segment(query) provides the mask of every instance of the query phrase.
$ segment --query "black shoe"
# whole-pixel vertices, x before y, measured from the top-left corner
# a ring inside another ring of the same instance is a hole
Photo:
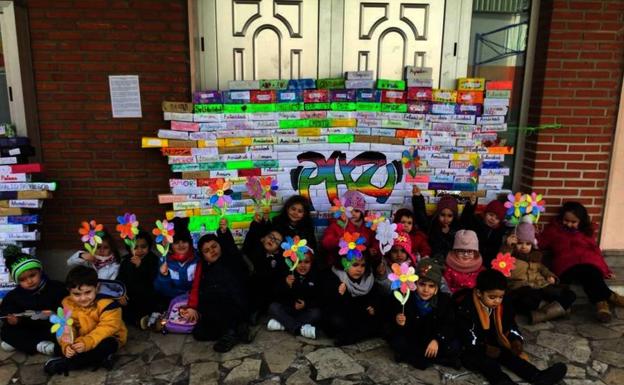
[[[237,330],[237,337],[239,341],[245,344],[249,344],[253,341],[253,337],[248,324],[244,323],[242,323],[238,325]]]
[[[550,367],[540,372],[532,383],[534,385],[552,385],[557,383],[564,378],[567,372],[567,366],[563,363],[556,363]]]
[[[254,311],[256,312],[251,313],[249,317],[249,322],[251,326],[257,326],[260,317],[260,313],[258,311]]]
[[[220,337],[213,347],[213,350],[220,353],[224,353],[230,351],[236,344],[238,342],[235,333],[231,332],[228,332],[221,337]]]
[[[68,377],[69,365],[66,358],[60,357],[58,358],[54,358],[47,361],[44,366],[44,370],[48,375],[63,374]]]
[[[109,371],[112,370],[114,363],[114,357],[112,353],[105,358],[101,364],[101,368],[102,367]]]

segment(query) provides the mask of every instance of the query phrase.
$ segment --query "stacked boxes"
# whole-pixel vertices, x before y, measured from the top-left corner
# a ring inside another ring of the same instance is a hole
[[[30,146],[28,138],[22,137],[15,137],[15,129],[8,125],[0,125],[0,252],[9,244],[21,246],[24,252],[35,255],[34,242],[40,240],[40,234],[36,227],[39,223],[40,217],[36,212],[42,208],[43,200],[51,198],[51,193],[56,187],[56,183],[33,182],[32,175],[42,172],[41,164],[35,163],[28,163],[28,157],[34,155],[34,149]],[[0,298],[13,287],[14,283],[9,280],[8,267],[4,266],[4,258],[0,258]]]
[[[256,210],[245,187],[248,177],[271,175],[279,181],[278,195],[272,206],[273,213],[280,210],[283,199],[298,193],[311,197],[317,226],[325,225],[332,198],[349,188],[364,192],[368,208],[388,214],[410,201],[413,184],[417,184],[434,205],[436,190],[475,191],[492,196],[502,189],[503,179],[510,172],[501,165],[505,155],[512,154],[513,149],[500,145],[497,133],[506,130],[505,84],[478,78],[459,79],[457,90],[433,90],[430,69],[406,68],[406,80],[373,79],[372,72],[348,72],[345,78],[320,79],[240,81],[231,82],[229,91],[204,91],[195,93],[192,103],[163,102],[164,117],[170,127],[159,130],[157,137],[143,137],[143,147],[161,149],[176,176],[170,180],[171,193],[159,195],[159,203],[173,205],[166,217],[191,217],[191,232],[216,230],[219,217],[209,203],[212,193],[210,186],[220,177],[232,183],[232,201],[225,213],[240,241]],[[421,160],[416,177],[410,177],[401,167],[401,153],[412,146],[418,149]]]

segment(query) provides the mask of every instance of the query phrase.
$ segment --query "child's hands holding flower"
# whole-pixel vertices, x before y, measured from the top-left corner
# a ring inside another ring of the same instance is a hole
[[[167,276],[169,271],[168,270],[168,266],[166,262],[162,264],[160,268],[160,272],[163,276]]]
[[[344,282],[340,284],[338,288],[338,291],[340,295],[344,295],[346,291],[346,285]]]
[[[219,231],[222,233],[226,233],[228,229],[228,223],[227,219],[223,218],[221,218],[219,222]]]
[[[370,316],[374,316],[375,314],[375,310],[373,306],[368,306],[370,307],[366,307],[368,308],[366,309]]]
[[[293,282],[294,284],[295,279],[294,275],[290,274],[286,276],[286,282],[289,287],[292,288]]]
[[[16,325],[18,323],[19,319],[15,315],[11,314],[9,314],[6,319],[9,324],[12,325]]]
[[[406,320],[406,318],[404,314],[403,313],[399,313],[398,315],[397,313],[395,320],[396,318],[396,323],[400,326],[405,326]]]
[[[302,310],[305,306],[305,301],[301,300],[303,299],[299,299],[295,302],[295,306],[294,304],[296,310]]]

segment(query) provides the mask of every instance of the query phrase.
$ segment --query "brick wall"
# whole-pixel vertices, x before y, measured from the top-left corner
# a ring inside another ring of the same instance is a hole
[[[28,8],[43,157],[47,172],[45,179],[58,181],[58,194],[44,205],[43,248],[75,248],[80,246],[77,231],[81,220],[94,217],[114,231],[115,217],[127,210],[136,213],[142,222],[151,227],[155,218],[164,216],[164,209],[157,204],[157,194],[168,191],[169,170],[163,157],[156,151],[140,149],[140,137],[152,134],[163,125],[160,103],[163,99],[187,101],[190,96],[187,8],[186,0],[166,1],[139,0],[127,1],[99,0],[52,1],[44,0],[28,0]],[[143,114],[143,119],[112,119],[108,82],[109,74],[139,74]]]
[[[594,222],[600,223],[605,199],[610,157],[624,66],[624,2],[620,0],[596,0],[592,1],[561,0],[557,1],[542,1],[529,120],[529,124],[561,124],[562,128],[543,131],[527,138],[526,158],[523,167],[523,189],[545,193],[548,205],[545,220],[556,213],[561,203],[570,200],[578,200],[586,206]]]

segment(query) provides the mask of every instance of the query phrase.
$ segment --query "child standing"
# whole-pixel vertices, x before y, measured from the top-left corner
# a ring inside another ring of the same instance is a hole
[[[346,267],[340,261],[328,271],[322,287],[322,293],[325,300],[325,306],[323,313],[325,328],[328,335],[334,338],[337,346],[352,344],[374,336],[378,333],[380,324],[378,312],[379,297],[374,278],[366,258],[353,259],[352,263]]]
[[[64,299],[62,303],[63,307],[71,310],[75,337],[73,342],[60,341],[60,345],[56,346],[55,353],[63,357],[48,360],[43,369],[49,374],[58,374],[91,366],[103,366],[109,369],[112,367],[112,355],[125,344],[127,337],[127,330],[122,319],[122,311],[118,302],[112,299],[98,296],[98,275],[92,268],[78,266],[69,271],[66,281],[66,286],[69,291],[69,296]]]
[[[159,259],[152,251],[152,239],[149,233],[141,230],[136,236],[134,249],[128,249],[129,254],[122,259],[118,279],[125,284],[127,292],[127,298],[120,301],[124,305],[123,312],[123,317],[125,321],[136,326],[143,317],[148,316],[159,309],[154,304],[156,295],[153,284],[158,272]]]
[[[452,294],[462,289],[471,289],[475,287],[477,277],[481,271],[485,270],[478,246],[478,241],[476,233],[470,230],[460,230],[456,232],[453,250],[449,251],[446,261],[446,268],[444,272],[444,277]]]
[[[198,265],[187,307],[181,310],[181,315],[190,321],[198,321],[192,333],[195,339],[201,341],[218,340],[212,348],[218,352],[226,352],[232,349],[239,342],[249,343],[251,341],[247,322],[248,316],[248,301],[242,272],[238,263],[237,249],[227,228],[220,228],[217,234],[206,234],[200,238],[198,245],[202,258]],[[222,222],[221,227],[228,226]]]
[[[252,317],[252,323],[256,324],[258,316],[266,311],[270,303],[274,301],[274,285],[281,277],[286,268],[285,264],[281,255],[282,251],[280,246],[283,241],[283,236],[277,231],[273,229],[267,218],[263,218],[257,213],[251,224],[243,245],[243,251],[249,259],[253,266],[249,282],[250,287],[254,289],[250,291],[250,297]]]
[[[392,272],[391,267],[393,263],[400,264],[405,262],[414,267],[416,263],[416,257],[413,255],[410,235],[403,231],[402,225],[397,226],[397,237],[394,239],[392,248],[386,254],[382,259],[375,272],[376,277],[376,281],[379,285],[382,293],[392,296],[392,293],[390,288],[392,283],[388,278],[388,273]]]
[[[85,251],[78,251],[71,256],[68,260],[67,263],[70,268],[80,265],[86,266],[94,268],[97,272],[99,279],[114,280],[117,278],[120,266],[120,257],[118,252],[114,247],[114,243],[109,233],[106,229],[103,229],[102,241],[98,246],[95,252],[95,256]]]
[[[461,359],[464,366],[468,369],[482,374],[490,384],[515,384],[508,375],[501,370],[502,365],[526,381],[532,384],[549,385],[558,383],[565,375],[567,371],[566,365],[562,363],[557,363],[544,370],[540,370],[523,358],[523,340],[510,309],[502,302],[507,286],[507,281],[504,275],[496,270],[490,269],[484,271],[479,274],[476,287],[470,291],[464,291],[465,296],[459,299],[456,313],[457,321],[457,332],[463,345]]]
[[[546,321],[564,316],[566,312],[572,305],[576,298],[575,293],[566,286],[557,284],[558,278],[542,262],[542,254],[539,250],[535,250],[536,241],[535,236],[535,226],[531,223],[520,223],[513,234],[507,238],[507,246],[502,249],[503,253],[510,252],[516,258],[515,267],[512,271],[509,280],[509,297],[516,312],[527,315],[532,324]]]
[[[465,229],[473,230],[477,235],[479,242],[479,251],[482,257],[485,266],[490,266],[491,262],[495,258],[501,247],[504,234],[506,230],[502,220],[505,218],[506,209],[503,203],[497,200],[493,200],[488,203],[485,209],[482,217],[475,214],[475,210],[477,203],[477,198],[473,195],[464,207],[460,221],[461,225]]]
[[[357,191],[349,190],[343,195],[344,203],[344,207],[352,207],[351,218],[348,219],[344,228],[339,225],[336,220],[332,220],[330,224],[325,230],[321,242],[323,249],[327,251],[327,266],[333,266],[340,258],[338,254],[338,245],[345,232],[356,233],[365,238],[366,242],[364,244],[370,251],[374,250],[371,248],[374,237],[374,233],[366,226],[364,221],[365,211],[365,200],[363,195]]]
[[[271,303],[268,314],[271,318],[267,325],[267,330],[285,330],[294,335],[300,335],[306,338],[316,339],[316,329],[315,324],[320,320],[321,314],[318,304],[318,283],[313,265],[313,255],[309,252],[303,261],[299,262],[293,272],[281,277],[277,282],[276,289],[276,302]]]
[[[391,314],[395,314],[390,340],[390,346],[395,352],[395,360],[400,361],[405,361],[417,368],[423,370],[434,363],[453,366],[459,368],[458,352],[451,348],[451,343],[453,339],[454,317],[454,311],[450,295],[439,292],[442,275],[441,268],[430,259],[422,259],[416,267],[416,273],[419,278],[416,284],[416,291],[412,293],[403,308],[396,300]]]
[[[552,251],[552,271],[561,278],[561,282],[566,283],[577,282],[581,284],[590,301],[596,306],[596,316],[600,322],[609,322],[612,317],[609,304],[624,307],[624,297],[611,290],[604,280],[615,277],[607,265],[594,238],[594,230],[586,209],[583,205],[577,202],[566,202],[560,210],[558,217],[546,226],[538,241],[542,250]]]
[[[4,297],[0,306],[0,315],[6,318],[2,325],[0,336],[2,340],[1,346],[3,350],[8,351],[19,350],[28,354],[33,354],[37,352],[48,355],[53,355],[54,349],[53,336],[50,332],[50,322],[46,319],[35,320],[25,316],[19,316],[19,314],[28,311],[48,311],[55,312],[63,299],[67,295],[67,291],[62,283],[51,280],[44,274],[41,262],[32,256],[22,253],[17,246],[8,246],[3,252],[6,265],[9,269],[11,278],[19,285]]]
[[[403,208],[396,211],[394,215],[393,222],[398,224],[400,223],[403,227],[403,231],[409,234],[411,241],[411,252],[415,255],[417,260],[430,257],[431,255],[431,248],[428,242],[427,235],[416,226],[414,214],[408,209]]]
[[[306,239],[309,247],[316,251],[317,243],[315,235],[314,227],[310,212],[310,204],[309,200],[300,195],[293,195],[285,202],[280,214],[275,217],[272,222],[275,229],[284,237],[289,236],[291,237],[298,236],[302,239]]]
[[[416,185],[413,189],[412,203],[415,217],[419,227],[427,231],[429,243],[431,247],[431,257],[443,266],[448,252],[452,249],[455,233],[459,228],[458,207],[457,200],[451,196],[447,195],[441,197],[438,202],[435,214],[430,218],[427,217],[424,199]]]
[[[161,264],[160,268],[154,283],[155,290],[162,298],[162,302],[159,307],[160,312],[166,310],[171,300],[176,297],[186,293],[191,289],[195,275],[198,260],[192,246],[192,238],[188,226],[188,218],[174,218],[174,241],[171,247],[172,250],[167,257],[165,262]]]

